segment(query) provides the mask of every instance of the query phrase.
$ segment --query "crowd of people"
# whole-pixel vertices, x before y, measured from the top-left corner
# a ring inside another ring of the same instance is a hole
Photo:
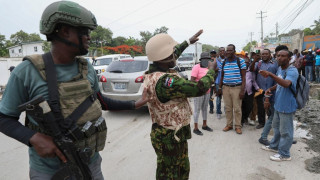
[[[245,125],[254,125],[257,116],[258,122],[256,129],[263,129],[260,138],[256,139],[263,145],[262,149],[278,153],[270,157],[271,160],[280,161],[291,160],[290,151],[291,144],[297,143],[293,139],[293,120],[294,114],[297,108],[297,103],[293,93],[290,91],[295,89],[299,73],[303,71],[295,65],[312,58],[313,65],[317,66],[316,58],[312,56],[311,51],[304,57],[299,55],[295,49],[293,53],[289,51],[287,46],[282,45],[276,46],[274,56],[268,48],[261,51],[251,52],[250,57],[244,52],[236,53],[234,44],[229,44],[226,48],[220,47],[218,53],[214,50],[210,52],[211,59],[214,63],[216,73],[214,82],[211,89],[210,97],[202,98],[201,105],[198,104],[198,99],[194,99],[195,104],[194,111],[194,120],[195,124],[193,132],[198,135],[204,135],[199,129],[197,125],[200,108],[203,115],[204,125],[206,125],[207,117],[205,109],[208,106],[203,102],[216,96],[216,107],[217,119],[221,119],[221,97],[224,102],[224,109],[226,120],[226,125],[222,130],[226,132],[235,129],[236,134],[242,134],[242,127]],[[197,65],[192,69],[191,78],[195,79],[200,71],[204,71],[208,68]],[[274,135],[271,141],[267,139],[271,129],[273,127]],[[209,100],[210,107],[209,111],[212,115],[214,105],[212,100]],[[200,58],[200,64],[205,59]],[[202,53],[203,56],[208,53]],[[311,71],[305,70],[309,73]]]
[[[317,46],[314,50],[310,49],[306,50],[306,49],[299,52],[296,48],[293,52],[292,59],[291,57],[290,64],[291,64],[295,66],[298,70],[299,74],[301,74],[306,77],[306,78],[309,82],[320,83],[320,50]]]

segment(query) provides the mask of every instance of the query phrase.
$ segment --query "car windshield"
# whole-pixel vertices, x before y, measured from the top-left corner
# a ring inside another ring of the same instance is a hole
[[[94,63],[93,65],[96,66],[104,65],[108,65],[112,62],[112,58],[103,58],[101,59],[97,59]]]
[[[185,54],[181,54],[181,55],[178,59],[178,61],[188,61],[193,60],[193,55],[190,53],[183,53]]]
[[[131,73],[143,71],[146,71],[148,67],[148,61],[137,61],[132,60],[128,61],[114,61],[108,66],[107,71],[107,72],[124,73]]]

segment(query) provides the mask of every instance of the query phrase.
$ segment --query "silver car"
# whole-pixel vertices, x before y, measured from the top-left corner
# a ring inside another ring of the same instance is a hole
[[[101,74],[100,81],[101,83],[100,88],[102,95],[113,99],[122,100],[138,100],[141,96],[144,88],[143,87],[144,74],[149,68],[149,61],[144,58],[139,59],[131,59],[116,61],[111,62],[105,72]]]
[[[151,62],[149,62],[146,56],[139,56],[132,59],[128,59],[117,61],[111,62],[105,72],[101,74],[100,81],[100,88],[102,95],[112,99],[121,100],[137,100],[141,98],[143,90],[143,84],[144,76],[145,72],[149,70],[149,66]],[[178,71],[180,75],[186,79],[188,79],[187,75],[183,71],[185,70],[175,66],[174,70],[175,69]]]

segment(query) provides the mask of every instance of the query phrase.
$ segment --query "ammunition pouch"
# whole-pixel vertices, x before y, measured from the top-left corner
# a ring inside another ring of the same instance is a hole
[[[93,156],[94,152],[98,152],[103,150],[105,146],[105,142],[107,137],[107,128],[105,120],[103,117],[99,117],[98,119],[93,121],[89,121],[82,125],[76,126],[68,130],[65,134],[65,136],[69,138],[74,142],[76,147],[81,150],[82,149],[89,148],[93,151],[92,152],[91,156]],[[41,133],[45,134],[49,134],[44,129],[30,122],[27,125],[29,128]]]

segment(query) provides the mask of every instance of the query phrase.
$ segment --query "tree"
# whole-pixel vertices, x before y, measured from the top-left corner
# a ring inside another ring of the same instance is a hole
[[[112,37],[113,33],[112,32],[109,28],[105,28],[99,25],[96,29],[91,32],[90,37],[91,35],[91,40],[92,44],[90,44],[90,46],[95,47],[100,47],[106,45],[111,45],[112,41]]]
[[[29,34],[21,30],[20,31],[16,33],[11,35],[10,38],[11,42],[16,45],[18,45],[20,43],[24,42],[28,42],[29,38]]]
[[[147,42],[153,35],[151,32],[147,31],[140,31],[141,40],[143,48],[144,46],[145,48],[145,46]]]
[[[170,29],[164,26],[163,26],[159,28],[158,28],[152,33],[148,31],[140,31],[141,41],[142,44],[141,44],[144,48],[148,40],[152,37],[157,34],[164,33],[168,33],[166,32]]]
[[[153,34],[154,35],[162,33],[166,33],[167,35],[167,31],[170,29],[164,26],[161,27],[156,29]]]
[[[256,44],[257,46],[257,41],[252,41],[252,45],[251,42],[248,42],[246,46],[242,48],[244,49],[243,50],[247,52],[251,52],[252,46],[253,48]]]
[[[49,52],[51,49],[51,42],[45,41],[44,40],[43,45],[44,49],[42,50],[46,53]]]
[[[31,33],[30,35],[29,33],[28,41],[31,42],[38,41],[42,41],[42,38],[41,40],[40,35],[35,33]]]
[[[207,44],[203,44],[202,47],[202,51],[204,52],[208,52],[212,51],[214,47],[211,45]]]
[[[112,39],[112,41],[111,46],[116,47],[114,46],[119,46],[123,44],[125,44],[125,42],[127,39],[126,38],[122,36],[118,36],[118,37]]]
[[[312,28],[305,28],[303,31],[305,36],[314,35],[315,35],[314,32],[310,29]]]
[[[0,57],[3,57],[8,55],[8,50],[6,48],[6,41],[5,36],[0,34]]]

